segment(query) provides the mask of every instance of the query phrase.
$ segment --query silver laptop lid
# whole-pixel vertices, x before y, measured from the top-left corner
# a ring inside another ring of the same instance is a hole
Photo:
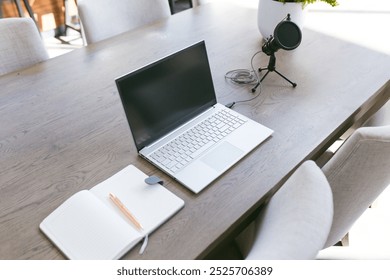
[[[204,111],[216,104],[216,97],[206,50],[204,40],[186,48],[117,79],[116,83],[128,122],[138,151],[154,142]]]

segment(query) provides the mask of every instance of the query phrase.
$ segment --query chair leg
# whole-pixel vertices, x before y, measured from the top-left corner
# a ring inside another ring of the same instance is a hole
[[[19,17],[23,17],[24,12],[23,11],[20,1],[21,0],[14,0],[14,2],[16,6],[18,11]]]
[[[349,246],[349,233],[347,233],[342,239],[332,246]]]
[[[341,245],[344,246],[349,246],[349,233],[347,233],[341,240]]]
[[[40,32],[39,27],[35,19],[33,11],[28,1],[29,0],[23,0],[23,2],[28,13],[30,17],[34,22],[38,30],[38,32]],[[16,6],[18,11],[19,17],[23,17],[24,15],[24,13],[21,4],[20,0],[14,0],[14,2]]]
[[[174,0],[168,0],[171,12],[172,16],[174,13]]]

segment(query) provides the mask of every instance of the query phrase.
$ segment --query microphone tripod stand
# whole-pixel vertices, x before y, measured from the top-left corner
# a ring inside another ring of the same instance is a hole
[[[260,72],[264,70],[268,70],[267,71],[265,74],[257,84],[252,88],[252,92],[254,93],[260,84],[270,72],[275,72],[280,76],[290,83],[294,88],[298,85],[297,84],[293,82],[286,77],[284,75],[277,71],[275,66],[276,62],[276,58],[274,53],[273,51],[270,55],[268,66],[263,68],[259,68],[258,71]]]

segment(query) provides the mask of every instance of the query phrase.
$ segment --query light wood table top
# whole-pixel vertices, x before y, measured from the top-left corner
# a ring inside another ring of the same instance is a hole
[[[138,255],[138,248],[130,251],[124,258],[137,259],[192,259],[203,258],[222,242],[230,238],[300,163],[307,159],[314,159],[351,126],[386,102],[390,95],[390,61],[389,56],[304,28],[302,44],[294,51],[279,50],[276,54],[278,70],[298,84],[295,89],[273,72],[263,82],[261,95],[253,101],[235,105],[235,110],[275,130],[271,137],[197,196],[162,173],[144,160],[138,157],[115,84],[115,78],[196,42],[205,39],[218,99],[221,104],[251,98],[250,86],[235,86],[224,79],[225,73],[232,69],[249,68],[252,55],[261,49],[262,41],[256,26],[257,10],[228,4],[222,5],[207,5],[176,14],[167,20],[76,50],[25,70],[0,77],[0,259],[60,259],[65,258],[39,230],[39,223],[58,206],[77,191],[90,188],[114,174],[129,164],[133,164],[149,175],[156,174],[164,179],[166,187],[186,202],[185,207],[176,215],[150,236],[148,248],[142,256]],[[261,54],[254,59],[255,67],[267,66],[268,56]]]

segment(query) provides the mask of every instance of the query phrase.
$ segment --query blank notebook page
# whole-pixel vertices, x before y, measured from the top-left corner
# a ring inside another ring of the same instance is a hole
[[[60,248],[69,259],[117,259],[133,245],[141,239],[141,235],[113,211],[91,193],[85,190],[77,193],[58,208],[42,223],[41,228]]]
[[[129,165],[113,176],[90,189],[90,192],[100,199],[105,205],[115,211],[119,217],[128,222],[128,220],[107,196],[111,192],[118,197],[131,213],[133,214],[143,227],[142,236],[146,233],[150,233],[158,227],[184,206],[184,201],[175,195],[160,184],[148,185],[144,181],[148,176],[134,166]],[[130,223],[129,224],[135,229],[135,227]]]

